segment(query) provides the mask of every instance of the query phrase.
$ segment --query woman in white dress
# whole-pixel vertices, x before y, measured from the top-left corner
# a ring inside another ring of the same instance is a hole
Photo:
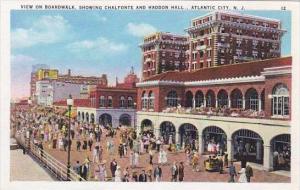
[[[120,166],[118,164],[117,169],[115,172],[115,182],[121,182],[122,180],[121,179],[122,177],[121,176],[122,174]]]
[[[240,175],[239,178],[238,182],[241,183],[247,183],[246,171],[245,168],[242,168],[239,172]]]
[[[142,138],[140,141],[140,154],[143,154],[144,152],[144,144]]]
[[[136,151],[134,154],[134,166],[138,166],[139,164],[139,155]]]

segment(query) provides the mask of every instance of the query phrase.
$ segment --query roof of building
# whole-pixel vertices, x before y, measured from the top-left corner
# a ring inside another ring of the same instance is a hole
[[[156,75],[143,81],[183,81],[181,82],[188,81],[200,81],[207,80],[220,79],[238,77],[256,76],[260,76],[262,71],[266,68],[275,67],[286,66],[291,65],[292,61],[292,57],[283,57],[279,58],[275,58],[263,60],[247,62],[228,65],[200,69],[195,71],[190,71],[192,72],[186,71],[182,72],[178,71],[170,71]]]

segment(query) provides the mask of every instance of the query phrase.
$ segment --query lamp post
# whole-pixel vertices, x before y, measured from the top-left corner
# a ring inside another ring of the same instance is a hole
[[[67,103],[69,115],[69,120],[68,135],[68,148],[67,163],[67,180],[69,180],[70,176],[70,166],[71,168],[70,161],[70,152],[71,148],[70,143],[71,140],[70,139],[71,123],[71,111],[73,104],[73,100],[71,95],[70,93],[68,100],[67,98]]]

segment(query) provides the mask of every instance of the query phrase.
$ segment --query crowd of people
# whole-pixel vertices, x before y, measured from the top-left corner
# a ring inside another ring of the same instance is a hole
[[[132,128],[120,126],[115,127],[98,124],[86,123],[77,121],[76,118],[71,118],[71,124],[69,129],[69,120],[65,109],[47,108],[35,106],[29,109],[18,109],[13,111],[11,118],[12,128],[19,133],[29,133],[30,139],[40,147],[47,146],[45,149],[55,151],[67,151],[69,146],[71,150],[82,154],[82,160],[77,160],[73,165],[73,170],[85,180],[109,181],[124,182],[153,182],[166,181],[184,181],[185,172],[195,172],[200,172],[200,156],[196,149],[189,144],[185,145],[182,149],[174,148],[174,144],[165,144],[163,137],[156,137],[152,131],[144,131],[139,134]],[[186,154],[185,160],[177,161],[169,161],[169,154],[178,154],[179,150]],[[226,161],[226,153],[218,156],[222,161],[222,169],[228,166],[228,157]],[[236,175],[235,169],[232,164],[227,171],[232,182],[232,173]],[[141,165],[141,156],[145,157],[146,154],[147,159],[147,165]],[[247,171],[246,167],[240,171],[241,175]],[[71,137],[68,141],[68,130],[70,130]],[[163,174],[167,167],[170,171]],[[216,155],[221,152],[215,151]],[[162,177],[167,174],[169,177]],[[244,182],[242,179],[237,181]],[[192,168],[187,171],[187,168]]]

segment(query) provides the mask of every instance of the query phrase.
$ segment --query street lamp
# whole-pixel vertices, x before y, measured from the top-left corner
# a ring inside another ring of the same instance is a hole
[[[69,180],[70,176],[70,166],[71,168],[70,161],[70,149],[71,151],[70,143],[70,139],[71,123],[71,109],[73,105],[73,100],[71,95],[70,93],[68,100],[67,98],[67,103],[69,115],[69,120],[68,135],[68,155],[67,160],[68,158],[67,165],[67,180]]]

